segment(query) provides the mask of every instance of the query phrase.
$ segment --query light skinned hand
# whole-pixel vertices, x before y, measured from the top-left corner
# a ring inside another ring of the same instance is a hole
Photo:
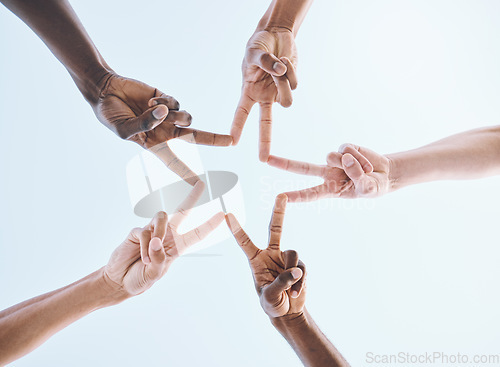
[[[231,131],[234,146],[239,142],[245,123],[252,108],[257,102],[260,106],[259,157],[262,162],[266,162],[270,153],[272,129],[272,106],[275,101],[285,107],[289,107],[292,103],[292,90],[297,89],[297,77],[296,73],[297,53],[294,34],[290,30],[278,27],[256,31],[248,42],[242,67],[243,81],[241,96],[234,118]]]
[[[186,249],[200,241],[217,228],[224,219],[224,214],[220,212],[198,227],[182,235],[177,232],[177,228],[188,215],[190,210],[198,200],[204,189],[204,183],[200,180],[170,219],[165,212],[158,212],[150,223],[144,227],[133,229],[125,240],[113,253],[104,270],[104,279],[114,287],[125,292],[130,296],[135,296],[147,290],[166,273],[173,261],[184,253]]]
[[[129,140],[134,142],[158,155],[161,160],[175,173],[192,185],[198,181],[197,175],[188,168],[169,148],[167,142],[172,139],[178,138],[183,139],[191,143],[214,146],[229,146],[233,143],[231,136],[212,133],[189,128],[192,118],[188,112],[181,110],[179,102],[174,98],[163,93],[157,89],[139,81],[123,77],[110,72],[103,80],[98,99],[92,106],[96,115],[101,122],[123,139]]]
[[[313,201],[325,198],[364,198],[380,196],[388,192],[390,188],[390,160],[386,157],[368,149],[351,144],[345,144],[340,147],[338,152],[329,153],[327,157],[327,165],[318,165],[310,163],[291,160],[271,155],[267,164],[277,168],[298,174],[321,177],[325,180],[323,184],[313,187],[286,193],[290,202],[302,202]]]
[[[286,195],[282,194],[276,198],[275,205],[269,228],[269,244],[264,250],[256,247],[242,228],[233,214],[226,215],[226,221],[237,242],[248,258],[253,275],[256,289],[260,299],[261,306],[270,318],[279,318],[292,315],[299,315],[303,313],[306,295],[306,270],[296,251],[288,250],[283,252],[279,249],[287,200]]]

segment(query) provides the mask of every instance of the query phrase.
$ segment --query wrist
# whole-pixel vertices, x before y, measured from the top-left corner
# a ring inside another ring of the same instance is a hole
[[[88,103],[94,106],[96,105],[102,92],[106,87],[109,80],[115,73],[103,60],[94,65],[89,67],[85,70],[76,73],[69,70],[70,74],[78,88]]]
[[[401,176],[402,172],[401,168],[402,164],[401,163],[401,159],[395,155],[385,155],[389,162],[388,181],[388,192],[392,192],[397,190],[402,187],[401,182]]]
[[[268,31],[288,31],[296,35],[305,16],[313,0],[274,0],[264,16],[258,24],[257,31],[267,30]]]
[[[270,321],[275,327],[277,329],[281,332],[287,332],[304,329],[308,327],[310,319],[310,317],[305,309],[298,313],[291,314],[278,317],[270,317]]]
[[[127,292],[120,286],[111,280],[106,273],[103,267],[92,274],[91,273],[91,277],[93,285],[94,293],[99,301],[99,308],[106,307],[118,304],[131,297],[131,295]]]

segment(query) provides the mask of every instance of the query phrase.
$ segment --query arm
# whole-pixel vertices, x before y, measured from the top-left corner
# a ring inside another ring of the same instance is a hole
[[[390,173],[391,191],[407,186],[425,182],[441,180],[457,180],[476,179],[500,174],[500,126],[477,129],[454,135],[417,149],[404,152],[386,155],[391,163]]]
[[[38,35],[51,51],[66,68],[85,98],[92,104],[96,104],[99,97],[99,91],[113,72],[103,59],[67,0],[46,0],[42,1],[32,0],[2,0],[3,4],[21,19]]]
[[[24,302],[0,312],[0,365],[10,363],[35,349],[56,333],[81,318],[98,309],[114,305],[142,293],[148,289],[167,272],[172,262],[190,246],[198,242],[206,236],[222,222],[223,214],[219,213],[200,226],[183,235],[177,233],[176,228],[184,219],[203,191],[201,184],[196,184],[191,194],[183,203],[180,209],[168,222],[166,213],[158,213],[147,226],[132,230],[127,238],[113,253],[107,265],[86,277],[68,286]]]
[[[331,342],[322,332],[316,324],[306,309],[304,308],[302,315],[291,317],[284,317],[276,319],[271,319],[271,322],[292,347],[305,366],[348,366],[349,364]]]
[[[306,286],[306,268],[296,251],[290,250],[284,252],[280,251],[280,242],[287,199],[286,195],[278,195],[270,225],[270,237],[268,247],[262,250],[255,246],[232,214],[226,216],[227,223],[236,240],[249,260],[261,305],[275,327],[289,343],[304,364],[309,367],[338,366],[349,366],[346,361],[315,323],[305,308]]]
[[[246,46],[246,51],[242,66],[243,82],[241,97],[235,113],[231,130],[231,134],[234,144],[238,143],[248,116],[254,104],[258,103],[260,108],[259,157],[261,161],[266,162],[270,154],[272,125],[272,106],[274,102],[279,102],[284,108],[292,105],[292,90],[296,89],[298,84],[296,72],[297,54],[295,43],[295,37],[312,3],[312,0],[273,0]]]
[[[4,365],[13,361],[32,351],[43,343],[54,334],[86,315],[98,309],[119,303],[128,297],[105,282],[104,270],[101,269],[66,287],[8,309],[0,314],[0,365]]]
[[[169,148],[166,142],[180,136],[192,135],[190,142],[197,144],[220,146],[229,146],[232,142],[232,137],[187,128],[191,123],[191,115],[185,111],[181,111],[179,101],[163,93],[157,89],[139,81],[118,75],[107,65],[67,0],[0,0],[3,4],[26,23],[43,41],[51,51],[66,68],[84,97],[89,103],[100,121],[122,139],[133,141],[147,149],[163,144],[162,153],[158,156],[171,170],[193,186],[199,179]]]
[[[257,30],[263,30],[275,28],[282,28],[291,31],[296,36],[301,25],[309,9],[312,4],[313,0],[273,0],[263,17],[258,24]]]
[[[311,201],[328,197],[355,198],[380,196],[407,186],[431,181],[476,179],[500,174],[500,125],[472,130],[451,136],[417,149],[386,155],[382,155],[369,149],[351,144],[345,144],[340,147],[338,152],[333,152],[327,155],[327,165],[322,166],[304,162],[299,162],[271,155],[268,162],[271,166],[296,173],[322,177],[325,181],[322,185],[293,192],[287,192],[290,202]]]

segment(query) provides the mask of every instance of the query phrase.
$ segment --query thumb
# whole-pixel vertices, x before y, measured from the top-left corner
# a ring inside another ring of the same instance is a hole
[[[271,304],[276,304],[280,302],[282,292],[283,292],[289,289],[296,283],[299,281],[303,274],[302,270],[298,267],[294,267],[286,270],[280,274],[278,276],[273,282],[264,289],[263,294],[264,299]]]
[[[149,279],[155,280],[161,277],[164,265],[166,258],[166,256],[161,239],[157,237],[151,239],[149,246],[149,256],[151,263],[147,265],[146,269]]]
[[[121,126],[120,137],[124,139],[127,139],[137,134],[142,132],[149,131],[160,125],[167,116],[169,112],[168,106],[163,105],[159,105],[151,108],[147,110],[142,114],[134,118],[124,121]]]
[[[254,50],[251,59],[252,63],[268,73],[274,76],[281,76],[285,74],[287,70],[287,68],[285,64],[273,54],[260,50]]]

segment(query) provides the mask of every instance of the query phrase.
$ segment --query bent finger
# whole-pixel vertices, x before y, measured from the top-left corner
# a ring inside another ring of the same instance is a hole
[[[271,284],[264,288],[263,292],[263,296],[266,301],[272,304],[277,303],[281,298],[281,294],[286,291],[290,289],[302,276],[302,270],[297,267],[293,267],[295,268],[288,269],[279,274],[276,278]]]
[[[307,273],[305,265],[300,259],[297,265],[297,267],[302,270],[302,276],[297,283],[294,284],[291,288],[291,292],[290,294],[292,298],[298,298],[302,292],[305,287],[306,283]]]
[[[294,65],[291,61],[291,60],[286,57],[281,57],[280,60],[284,63],[287,68],[286,74],[285,75],[288,79],[291,90],[295,90],[297,88],[298,84],[298,80],[295,66]]]
[[[174,97],[170,96],[167,95],[158,91],[157,90],[155,94],[162,93],[158,96],[156,96],[152,98],[148,101],[148,106],[151,107],[162,104],[167,106],[170,110],[179,110],[180,108],[180,104]]]
[[[283,62],[274,55],[261,49],[253,48],[248,51],[248,56],[250,63],[260,68],[266,72],[273,76],[280,76],[284,75],[287,69]]]
[[[276,77],[273,76],[273,79],[277,88],[278,93],[277,96],[277,100],[279,104],[286,108],[291,106],[293,101],[292,90],[289,81],[286,76]]]
[[[171,110],[164,121],[176,125],[185,127],[190,126],[192,121],[192,117],[188,112],[184,111],[173,111]]]
[[[345,144],[340,146],[339,151],[340,153],[344,154],[348,153],[352,155],[359,163],[363,169],[365,173],[369,174],[373,172],[373,166],[371,162],[360,152],[360,147],[356,146],[352,144]]]
[[[140,247],[140,251],[142,262],[147,265],[151,263],[151,261],[149,257],[149,244],[151,240],[151,231],[146,229],[147,230],[142,230],[139,234]]]

